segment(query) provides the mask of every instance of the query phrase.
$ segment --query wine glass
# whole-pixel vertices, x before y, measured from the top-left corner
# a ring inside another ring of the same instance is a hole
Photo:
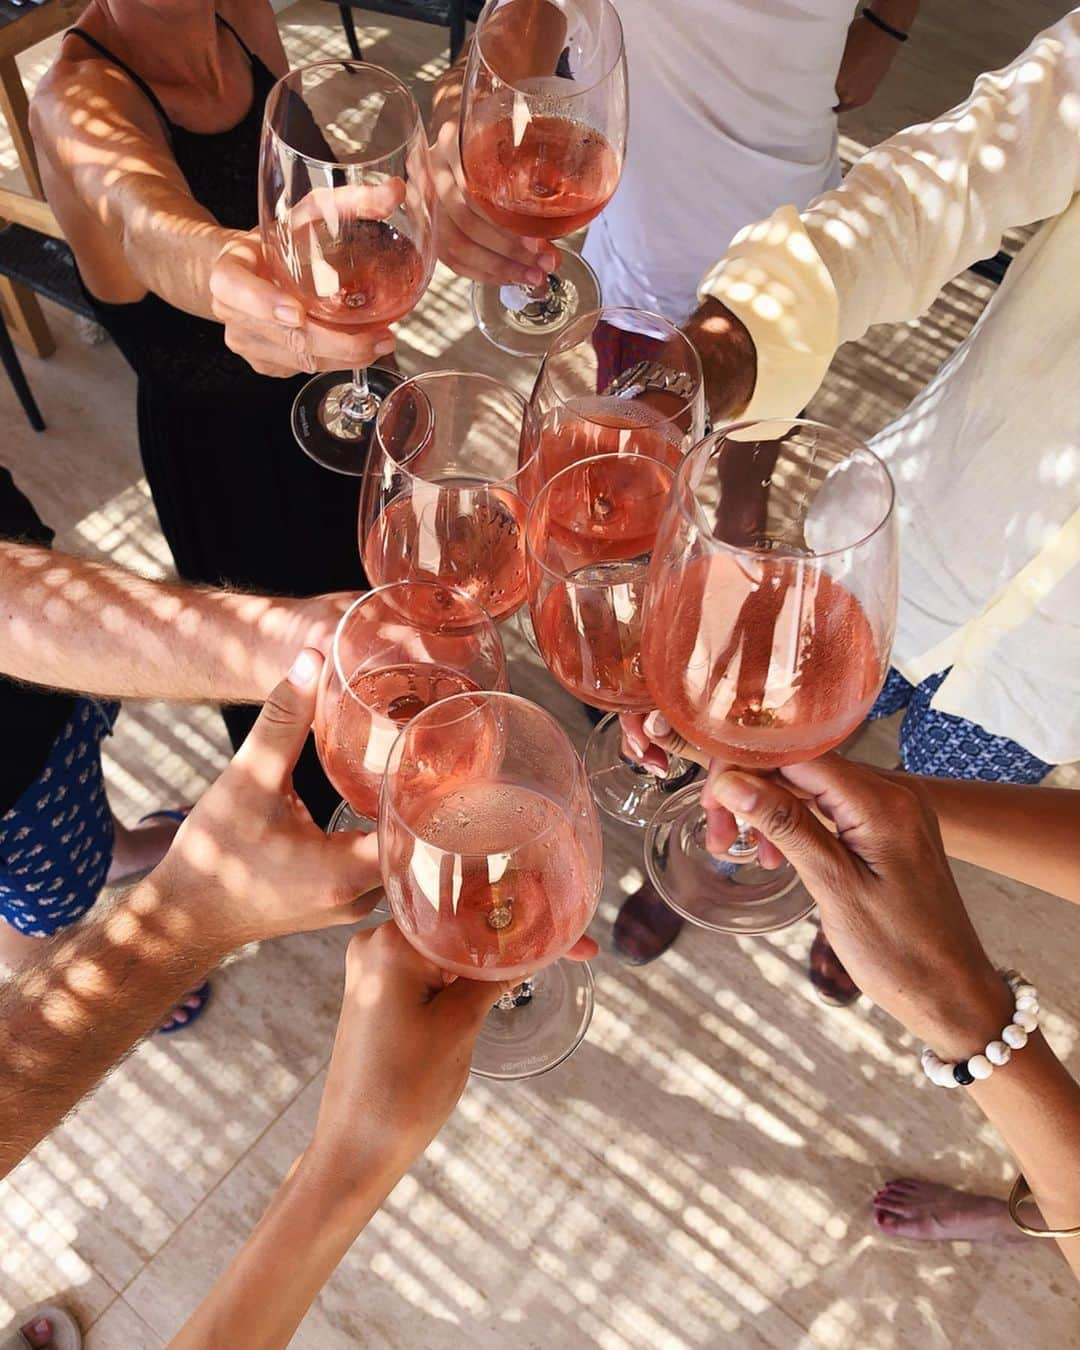
[[[339,621],[321,679],[315,715],[316,748],[326,776],[345,799],[331,828],[374,830],[383,771],[393,742],[404,725],[427,706],[460,692],[507,688],[505,660],[497,629],[482,608],[467,594],[448,586],[421,581],[401,581],[378,587],[355,601]]]
[[[376,585],[401,579],[421,579],[453,585],[471,595],[496,622],[515,612],[526,599],[524,533],[528,491],[539,435],[535,415],[524,397],[486,375],[460,372],[436,372],[415,377],[399,385],[384,401],[377,418],[375,439],[360,499],[360,549],[366,573]]]
[[[557,336],[543,359],[530,398],[541,422],[540,472],[544,480],[576,460],[609,453],[643,453],[677,468],[684,454],[704,436],[707,427],[704,379],[699,355],[686,336],[661,316],[645,311],[622,307],[604,307],[578,317]]]
[[[610,0],[488,0],[476,26],[465,75],[459,130],[460,159],[466,188],[478,209],[496,225],[528,238],[551,240],[579,230],[601,212],[618,186],[625,149],[627,122],[627,77],[621,22]],[[496,346],[518,355],[542,355],[554,335],[578,313],[595,308],[601,295],[595,274],[577,253],[562,249],[558,272],[536,287],[473,284],[472,305],[480,329]]]
[[[655,706],[643,674],[641,651],[642,615],[650,557],[675,474],[670,466],[642,453],[593,456],[570,464],[548,480],[534,499],[525,525],[530,612],[540,654],[552,674],[566,690],[586,703],[611,712],[644,712]],[[644,826],[654,817],[671,785],[639,769],[622,754],[618,718],[612,714],[596,728],[587,747],[585,767],[597,805],[623,823]]]
[[[705,433],[707,420],[704,381],[699,355],[685,335],[659,315],[626,307],[604,307],[575,319],[557,336],[540,366],[531,400],[542,421],[538,476],[543,481],[577,459],[608,453],[642,453],[676,468],[682,457]],[[667,772],[661,780],[621,754],[622,732],[614,713],[599,721],[585,749],[585,764],[601,807],[628,825],[646,826],[658,809],[661,793],[676,791],[699,775],[695,763],[670,754]],[[522,610],[518,619],[527,642],[540,651],[528,611]]]
[[[259,210],[264,254],[275,282],[295,295],[314,321],[347,332],[384,328],[408,314],[427,288],[435,263],[433,228],[434,190],[424,126],[414,98],[405,85],[392,73],[361,61],[324,61],[298,67],[277,82],[266,100],[260,157]],[[293,430],[302,449],[323,466],[344,474],[361,474],[379,402],[401,377],[375,366],[369,370],[322,372],[303,385],[293,406]]]
[[[646,591],[642,646],[645,677],[655,705],[680,735],[727,764],[762,772],[813,758],[842,742],[864,719],[884,682],[895,625],[898,569],[892,481],[882,462],[855,438],[811,421],[794,420],[734,424],[708,436],[681,462],[654,549]],[[813,902],[788,865],[774,871],[759,866],[755,835],[743,823],[726,857],[716,858],[705,849],[705,818],[695,786],[669,797],[647,829],[644,852],[649,877],[669,905],[692,922],[717,930],[750,935],[784,927],[809,912]]]
[[[379,848],[385,891],[393,917],[409,941],[427,958],[453,975],[480,980],[521,982],[496,1002],[481,1031],[474,1054],[472,1071],[486,1077],[509,1079],[537,1076],[561,1063],[583,1039],[593,1010],[593,980],[586,964],[560,960],[583,935],[595,911],[602,886],[602,844],[599,822],[580,760],[562,727],[544,709],[510,694],[484,692],[454,696],[419,713],[401,733],[390,752],[380,797]]]

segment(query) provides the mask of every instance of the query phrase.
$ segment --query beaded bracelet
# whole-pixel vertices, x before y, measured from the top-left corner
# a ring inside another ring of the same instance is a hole
[[[1001,973],[1014,997],[1015,1005],[1011,1022],[1003,1029],[1000,1039],[989,1042],[984,1051],[966,1060],[957,1062],[945,1062],[928,1046],[924,1047],[921,1056],[922,1069],[932,1083],[941,1087],[954,1088],[989,1078],[995,1068],[1005,1065],[1011,1057],[1012,1051],[1022,1049],[1027,1042],[1029,1035],[1037,1029],[1039,1007],[1037,991],[1014,970]]]

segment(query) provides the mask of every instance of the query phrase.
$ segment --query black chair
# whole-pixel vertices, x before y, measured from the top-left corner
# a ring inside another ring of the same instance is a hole
[[[79,284],[73,257],[67,244],[61,239],[20,224],[8,223],[0,227],[0,274],[86,318],[93,318],[93,313]],[[0,321],[0,358],[31,425],[38,431],[45,430],[45,424],[22,367],[6,326]]]
[[[467,17],[475,20],[482,5],[469,0],[337,0],[344,30],[353,59],[363,60],[356,33],[352,12],[354,7],[373,11],[393,17],[420,21],[449,28],[450,61],[456,60],[464,44]]]

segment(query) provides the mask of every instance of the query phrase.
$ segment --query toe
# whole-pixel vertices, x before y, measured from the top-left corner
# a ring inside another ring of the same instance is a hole
[[[20,1330],[23,1336],[34,1350],[49,1350],[52,1344],[52,1329],[51,1324],[47,1318],[39,1318],[23,1326]]]

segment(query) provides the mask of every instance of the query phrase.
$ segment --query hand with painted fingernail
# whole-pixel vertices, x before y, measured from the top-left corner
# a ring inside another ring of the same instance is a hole
[[[560,254],[549,240],[519,237],[493,224],[476,209],[465,185],[459,154],[456,120],[444,122],[430,149],[438,207],[436,222],[436,245],[439,259],[461,276],[484,283],[538,286],[559,266]]]
[[[693,746],[673,728],[666,717],[657,709],[646,714],[624,713],[619,717],[622,734],[622,749],[627,758],[640,765],[655,776],[663,777],[669,772],[672,756],[690,760],[707,768],[710,762],[706,753]]]
[[[273,280],[262,246],[258,229],[237,233],[220,252],[209,277],[213,316],[224,325],[224,344],[260,374],[282,378],[304,373],[364,368],[394,351],[395,339],[387,326],[366,329],[348,330],[323,324],[307,314],[301,301]],[[333,189],[333,202],[314,192],[294,209],[291,225],[307,211],[312,217],[332,211],[350,211],[359,219],[384,219],[400,206],[407,189],[399,179],[374,187]]]

